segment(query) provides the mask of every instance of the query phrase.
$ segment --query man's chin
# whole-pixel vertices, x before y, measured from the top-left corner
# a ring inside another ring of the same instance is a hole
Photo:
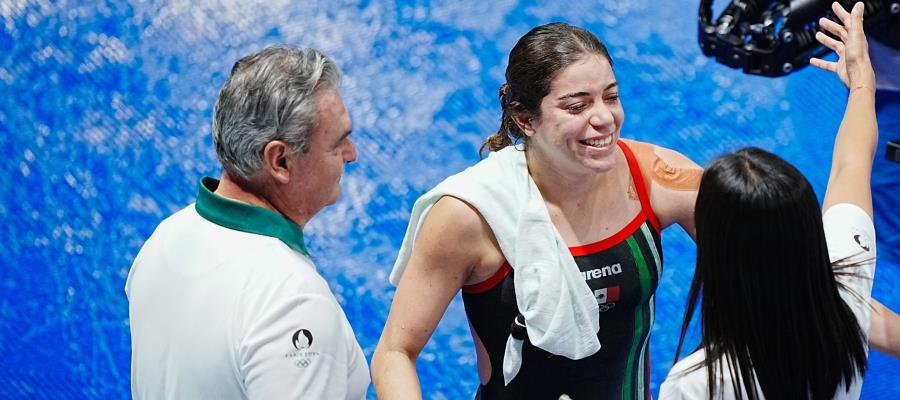
[[[341,191],[337,190],[328,200],[325,205],[330,206],[336,203],[337,203],[341,196]]]

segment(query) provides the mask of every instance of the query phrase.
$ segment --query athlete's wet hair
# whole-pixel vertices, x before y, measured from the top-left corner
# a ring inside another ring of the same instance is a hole
[[[706,352],[705,361],[699,366],[707,369],[710,399],[723,394],[722,364],[727,363],[731,370],[736,398],[741,399],[745,387],[750,399],[757,399],[756,384],[760,385],[765,399],[831,399],[842,381],[848,389],[855,375],[862,376],[867,368],[865,337],[849,306],[841,299],[834,273],[847,273],[845,268],[832,269],[824,235],[821,210],[814,192],[806,178],[793,166],[774,154],[755,148],[747,148],[714,160],[703,174],[695,209],[697,264],[689,295],[676,356],[676,362],[689,324],[700,297],[701,346]]]
[[[499,97],[502,110],[502,118],[499,130],[493,135],[487,138],[481,149],[487,148],[491,151],[497,151],[511,144],[513,139],[524,140],[526,136],[513,121],[513,115],[525,115],[532,118],[540,118],[540,101],[549,93],[552,80],[561,70],[591,54],[600,55],[612,64],[607,48],[594,34],[582,28],[562,23],[552,23],[536,27],[520,38],[510,53],[505,76],[507,82],[500,86]]]

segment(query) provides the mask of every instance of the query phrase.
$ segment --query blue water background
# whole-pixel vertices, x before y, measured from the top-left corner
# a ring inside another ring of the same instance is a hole
[[[674,148],[702,164],[724,152],[750,144],[778,152],[804,172],[821,197],[828,175],[831,148],[847,92],[831,75],[809,68],[780,79],[747,76],[703,57],[696,43],[696,1],[537,2],[525,1],[289,1],[68,1],[0,0],[0,260],[0,398],[129,398],[129,310],[122,286],[139,247],[163,218],[192,202],[200,176],[220,174],[210,138],[210,118],[216,95],[236,58],[269,44],[283,43],[320,48],[340,63],[345,74],[342,91],[352,118],[360,159],[347,170],[341,200],[315,218],[305,231],[317,264],[342,303],[369,360],[380,335],[394,291],[387,280],[414,199],[443,178],[478,161],[478,146],[498,125],[497,87],[502,84],[507,52],[533,25],[560,20],[590,28],[610,46],[627,116],[622,135]],[[900,224],[898,192],[900,165],[883,160],[884,140],[900,138],[900,96],[879,98],[882,142],[874,169],[874,191],[880,255],[873,296],[900,311]],[[477,385],[475,357],[461,302],[456,298],[417,362],[426,399],[470,399]],[[664,232],[665,263],[652,339],[652,387],[655,394],[671,363],[696,248],[679,227]],[[864,399],[897,398],[900,361],[873,352],[863,391]]]

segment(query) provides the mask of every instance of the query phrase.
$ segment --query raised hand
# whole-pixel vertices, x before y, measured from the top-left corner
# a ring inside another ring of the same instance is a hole
[[[864,8],[863,3],[857,2],[849,13],[837,2],[831,5],[835,15],[841,23],[835,22],[825,18],[819,19],[820,27],[841,40],[836,40],[821,32],[816,32],[816,39],[825,46],[837,53],[839,57],[838,62],[831,62],[816,58],[810,59],[810,64],[818,68],[836,73],[844,84],[850,89],[865,87],[875,90],[875,75],[869,58],[867,41],[863,28],[863,20]]]

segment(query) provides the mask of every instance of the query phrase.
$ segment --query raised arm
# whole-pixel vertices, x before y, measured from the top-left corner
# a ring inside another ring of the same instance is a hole
[[[414,362],[431,336],[451,300],[472,275],[474,270],[484,262],[485,255],[493,244],[493,236],[486,223],[474,209],[466,203],[453,197],[444,197],[437,202],[427,216],[406,269],[399,283],[383,333],[372,359],[373,382],[379,399],[421,399],[421,390]]]
[[[878,140],[878,131],[874,102],[875,78],[869,57],[867,43],[863,28],[863,5],[857,2],[849,14],[837,3],[833,3],[832,8],[842,25],[826,19],[820,20],[820,25],[841,40],[834,40],[821,33],[817,33],[816,39],[836,52],[840,57],[838,62],[828,62],[818,59],[811,59],[811,65],[836,73],[850,90],[847,107],[835,141],[831,172],[823,206],[823,211],[838,203],[848,203],[856,205],[864,210],[872,217],[873,213],[870,179],[873,160]],[[869,341],[872,348],[894,357],[900,357],[900,316],[874,299],[870,303],[873,309]]]
[[[823,207],[823,211],[838,203],[849,203],[860,207],[872,216],[871,181],[871,170],[878,139],[878,131],[875,110],[875,75],[869,58],[867,41],[863,29],[863,3],[856,3],[850,14],[837,3],[833,3],[832,8],[841,24],[824,18],[820,20],[820,26],[840,39],[835,40],[820,32],[816,36],[818,41],[836,52],[840,58],[836,63],[814,58],[810,60],[811,64],[819,68],[836,73],[850,90],[846,110],[835,140],[832,165]]]

